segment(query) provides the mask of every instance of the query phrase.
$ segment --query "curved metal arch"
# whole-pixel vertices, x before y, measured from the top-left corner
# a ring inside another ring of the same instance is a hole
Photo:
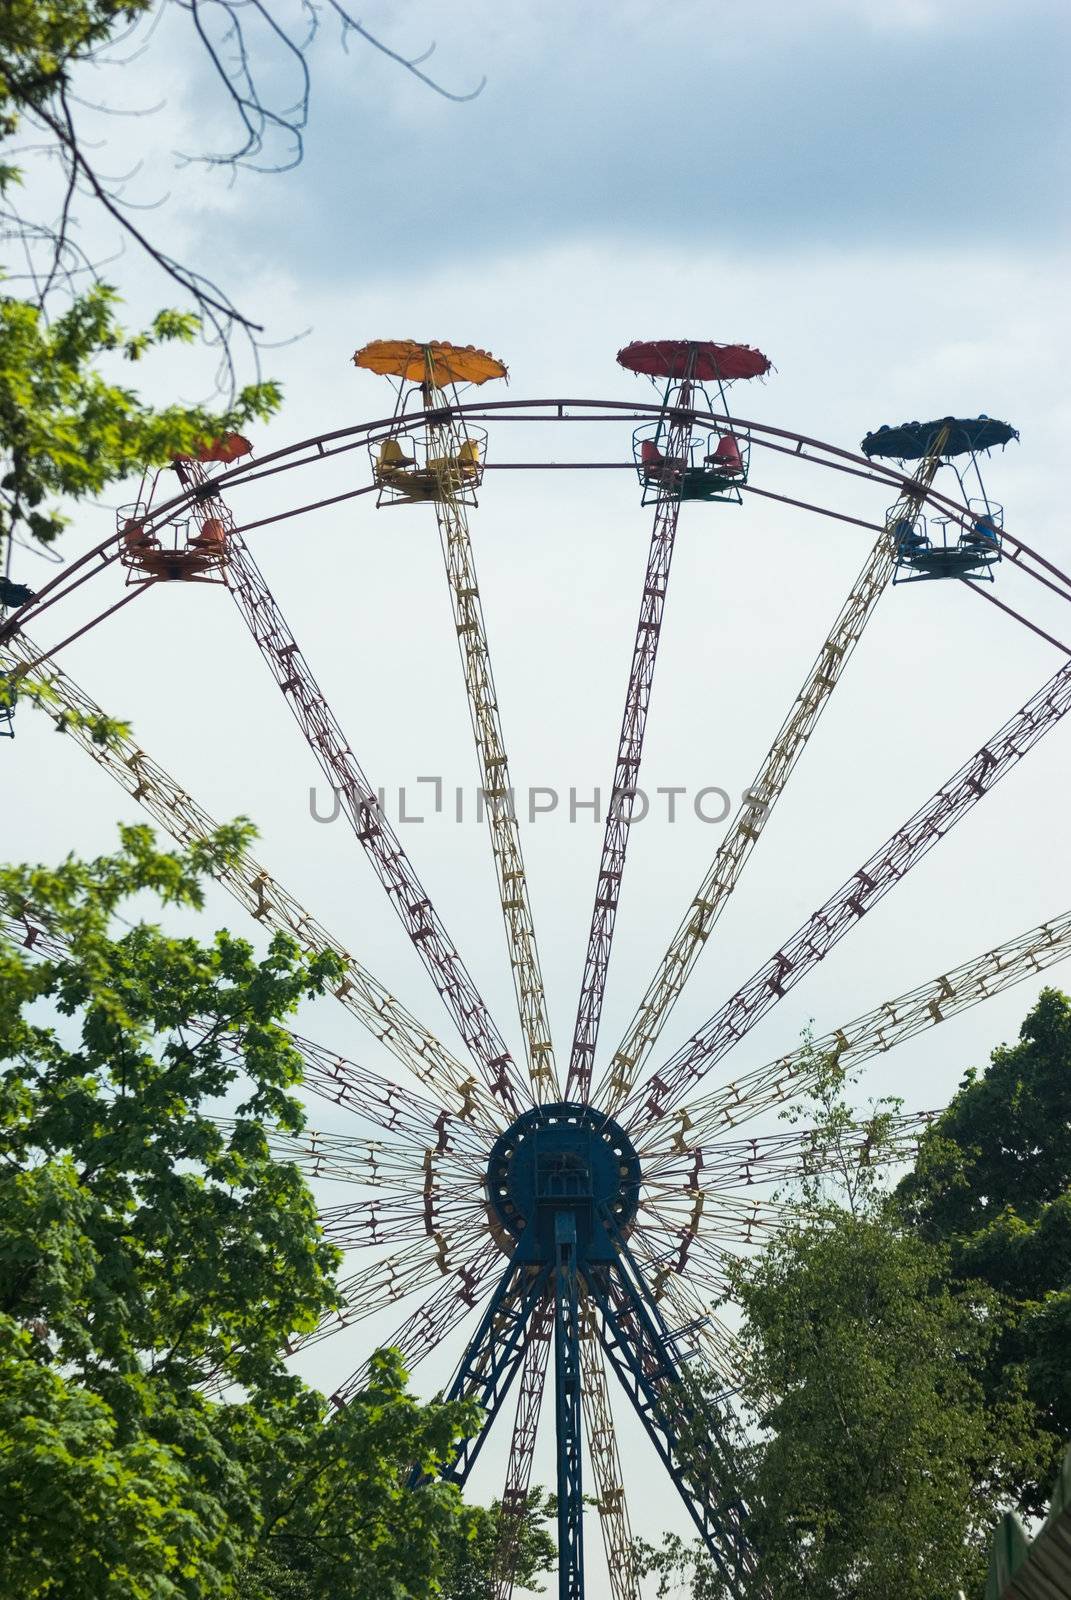
[[[399,419],[385,416],[307,437],[255,459],[246,458],[211,479],[212,494],[229,491],[303,465],[311,465],[363,447],[399,429]],[[712,411],[695,411],[697,425],[729,425],[750,431],[755,446],[884,485],[898,494],[911,484],[911,476],[840,447],[787,428]],[[476,401],[451,408],[451,415],[474,420],[577,424],[585,422],[646,421],[657,417],[660,407],[656,403],[563,397],[521,400]],[[69,589],[68,581],[79,572],[78,584],[92,576],[91,563],[110,564],[117,556],[119,535],[114,532],[68,565],[0,626],[0,641],[10,637]],[[1006,527],[1003,531],[1006,553],[1018,561],[1025,555],[1058,580],[1063,597],[1071,599],[1071,578]],[[204,499],[204,487],[181,492],[152,507],[145,524],[152,530]],[[336,496],[304,504],[253,524],[238,523],[239,532],[374,491],[370,483]],[[931,486],[920,502],[964,525],[971,514],[965,505]],[[415,431],[441,415],[442,408],[430,407],[402,418],[405,431]],[[800,502],[818,513],[835,516],[834,509]],[[565,463],[562,470],[583,470],[584,463]],[[526,469],[537,470],[545,463],[525,463]]]
[[[415,432],[442,418],[442,407],[430,407],[407,414],[404,418],[382,417],[306,438],[255,459],[245,458],[211,480],[227,491],[301,465],[310,465],[362,447],[396,431]],[[820,465],[899,489],[911,485],[912,475],[794,430],[713,411],[695,410],[695,424],[702,426],[730,425],[751,432],[755,444],[814,465]],[[578,398],[543,398],[523,400],[475,401],[450,408],[450,414],[472,420],[570,423],[656,420],[661,411],[660,403]],[[158,505],[148,520],[150,527],[187,508],[196,497],[181,493]],[[935,508],[970,515],[965,505],[931,488],[925,497]],[[564,463],[563,469],[581,469],[582,464]],[[526,463],[537,470],[541,463]]]

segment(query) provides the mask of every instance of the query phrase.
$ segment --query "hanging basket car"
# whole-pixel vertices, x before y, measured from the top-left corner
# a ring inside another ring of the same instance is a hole
[[[927,533],[923,519],[897,524],[897,566],[894,583],[950,578],[995,579],[994,567],[1000,562],[1003,508],[987,497],[977,457],[1020,437],[1010,424],[982,414],[974,418],[946,417],[923,422],[913,420],[894,427],[884,425],[866,435],[860,446],[866,457],[890,458],[904,463],[932,456],[951,466],[967,505],[968,519],[934,519],[932,533]],[[972,469],[982,495],[969,497],[963,474]],[[970,457],[966,469],[960,470],[955,458]]]
[[[644,504],[667,498],[742,503],[741,487],[746,483],[750,459],[750,436],[729,421],[700,440],[681,414],[716,410],[704,386],[716,383],[722,411],[727,412],[726,386],[732,382],[764,376],[772,367],[766,355],[750,346],[706,341],[662,340],[634,342],[618,352],[617,361],[628,369],[666,383],[662,413],[656,422],[642,425],[633,435],[633,452]]]
[[[454,414],[458,386],[508,378],[506,366],[486,350],[439,341],[375,340],[359,349],[353,357],[355,366],[399,380],[399,399],[389,431],[369,444],[373,478],[379,490],[378,505],[434,501],[476,504],[475,492],[482,482],[486,454],[487,430],[462,423]],[[442,411],[428,418],[427,411],[434,406]]]

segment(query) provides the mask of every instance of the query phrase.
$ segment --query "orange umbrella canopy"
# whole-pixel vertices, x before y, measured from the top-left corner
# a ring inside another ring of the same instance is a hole
[[[358,350],[353,357],[355,365],[383,375],[395,376],[414,383],[429,381],[439,388],[458,383],[481,384],[489,380],[508,377],[506,366],[487,352],[471,345],[459,347],[446,342],[432,341],[424,343],[413,340],[375,340]]]

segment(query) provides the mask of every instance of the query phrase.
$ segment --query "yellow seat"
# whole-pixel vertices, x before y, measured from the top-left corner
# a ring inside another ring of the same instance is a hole
[[[472,477],[478,473],[480,458],[480,447],[477,440],[467,439],[461,443],[457,455],[452,457],[433,457],[428,459],[427,468],[431,473],[442,473],[455,469],[464,477]]]
[[[480,463],[480,446],[478,441],[473,439],[466,439],[462,444],[458,453],[457,462],[463,476],[473,477],[478,474]]]
[[[405,454],[399,440],[395,438],[388,438],[381,444],[377,466],[380,473],[386,475],[402,471],[414,464],[414,458]]]

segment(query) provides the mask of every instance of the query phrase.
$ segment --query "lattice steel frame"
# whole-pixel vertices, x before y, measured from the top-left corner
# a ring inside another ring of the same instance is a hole
[[[732,1341],[719,1334],[685,1274],[697,1265],[715,1282],[726,1258],[722,1235],[706,1226],[701,1181],[706,1139],[806,1082],[806,1065],[796,1052],[669,1116],[684,1095],[1062,716],[1071,698],[1071,663],[1052,678],[641,1090],[632,1089],[672,1003],[758,834],[743,823],[713,867],[611,1071],[605,1104],[624,1105],[655,1189],[641,1210],[651,1243],[633,1255],[622,1239],[612,1262],[580,1263],[565,1218],[553,1266],[506,1268],[454,1383],[489,1406],[486,1427],[461,1452],[453,1472],[467,1477],[493,1418],[535,1343],[531,1328],[553,1308],[562,1471],[562,1592],[575,1600],[582,1586],[579,1397],[585,1372],[598,1416],[598,1383],[583,1336],[595,1321],[606,1359],[621,1380],[733,1591],[742,1593],[754,1569],[734,1484],[731,1412],[714,1425],[711,1475],[705,1479],[679,1448],[695,1420],[694,1399],[678,1358],[677,1341],[695,1336],[731,1369]],[[188,466],[182,493],[150,509],[146,527],[182,516],[226,518],[231,549],[226,571],[237,601],[325,770],[353,800],[354,824],[407,927],[484,1077],[482,1086],[258,865],[246,858],[220,876],[260,922],[292,931],[308,949],[336,948],[347,969],[337,995],[444,1104],[444,1108],[300,1039],[314,1091],[358,1110],[377,1126],[424,1144],[422,1203],[407,1211],[400,1195],[336,1217],[362,1234],[397,1228],[401,1248],[344,1284],[344,1306],[301,1344],[309,1344],[418,1288],[439,1284],[395,1336],[413,1360],[475,1310],[495,1269],[496,1249],[450,1198],[462,1187],[440,1173],[441,1161],[467,1162],[526,1101],[527,1088],[396,839],[368,815],[374,796],[240,536],[253,528],[370,491],[364,488],[236,526],[219,493],[389,437],[397,419],[386,419],[305,442],[215,475]],[[128,738],[97,746],[78,719],[100,712],[18,630],[120,555],[114,536],[75,562],[0,627],[3,665],[44,679],[60,708],[76,713],[66,729],[182,842],[207,838],[216,825]],[[1071,919],[1062,917],[828,1035],[842,1062],[861,1060],[1063,957],[1071,937]],[[886,527],[747,483],[744,490],[875,530],[880,537],[757,781],[765,820],[885,584],[890,541]],[[745,427],[754,445],[893,489],[906,513],[931,505],[954,525],[967,526],[968,510],[934,489],[932,468],[912,477],[784,430],[694,410],[681,424]],[[661,409],[625,403],[557,400],[457,406],[450,426],[497,417],[557,422],[656,417]],[[465,588],[475,581],[468,531],[440,523],[459,629]],[[1004,529],[1004,555],[1065,599],[1071,597],[1071,581],[1044,557]],[[633,722],[626,707],[621,747],[637,765],[655,652],[639,650]],[[487,673],[469,700],[488,789],[495,760],[484,761],[479,716],[482,695],[493,690],[481,610],[474,633]],[[360,1153],[364,1174],[414,1170],[411,1157],[366,1146]],[[22,909],[9,919],[29,947],[55,956],[55,940]],[[620,878],[615,879],[597,949],[593,969],[605,973]],[[591,1444],[600,1490],[617,1485],[612,1452]],[[534,1019],[524,1032],[538,1100],[542,1032]],[[650,615],[639,622],[656,643],[666,593],[663,580]],[[693,1168],[676,1187],[683,1212],[674,1212],[672,1172],[682,1156]],[[673,535],[655,514],[664,579]],[[361,1384],[360,1371],[335,1393],[339,1405]],[[436,426],[432,408],[408,419],[413,428]],[[576,1039],[597,1030],[598,1000]],[[663,1298],[681,1325],[672,1331],[658,1307]],[[578,1072],[590,1082],[590,1051],[580,1050]],[[745,1160],[795,1159],[781,1148]],[[524,944],[524,926],[509,929],[514,953]],[[327,1171],[322,1147],[302,1153]],[[758,1207],[744,1233],[765,1223]]]

